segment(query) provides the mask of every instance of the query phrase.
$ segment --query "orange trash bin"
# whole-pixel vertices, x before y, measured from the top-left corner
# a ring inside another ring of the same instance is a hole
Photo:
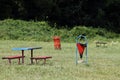
[[[54,44],[54,48],[57,49],[61,49],[60,37],[58,36],[54,36],[53,38]]]

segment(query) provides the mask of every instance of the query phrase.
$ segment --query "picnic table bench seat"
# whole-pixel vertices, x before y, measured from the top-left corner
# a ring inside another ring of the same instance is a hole
[[[46,59],[49,59],[53,57],[51,56],[38,56],[34,57],[31,57],[31,59],[36,61],[37,64],[37,60],[44,60],[44,65],[46,63]]]
[[[25,57],[26,56],[17,55],[13,55],[15,56],[10,56],[2,57],[2,59],[8,59],[8,60],[11,65],[11,60],[14,59],[18,59],[18,64],[20,64],[20,59]]]

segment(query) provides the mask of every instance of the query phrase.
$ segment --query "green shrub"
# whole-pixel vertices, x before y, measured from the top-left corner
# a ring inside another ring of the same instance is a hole
[[[48,23],[43,21],[39,22],[29,21],[17,20],[9,19],[5,19],[7,20],[0,21],[0,39],[7,40],[25,40],[42,41],[52,41],[52,37],[55,36],[60,36],[62,41],[69,42],[75,42],[75,38],[79,35],[81,34],[85,34],[86,35],[88,39],[93,39],[97,37],[97,38],[100,37],[108,39],[114,38],[118,38],[119,36],[119,35],[112,32],[108,32],[107,30],[100,28],[96,28],[81,26],[76,26],[72,29],[62,28],[63,29],[58,29],[54,27],[51,27]]]

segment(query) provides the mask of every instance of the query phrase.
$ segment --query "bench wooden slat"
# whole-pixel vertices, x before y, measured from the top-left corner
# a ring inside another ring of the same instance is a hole
[[[32,59],[43,59],[52,58],[52,56],[37,56],[35,57],[30,58]]]
[[[4,59],[13,59],[22,58],[26,56],[17,55],[15,56],[8,56],[1,58]]]
[[[10,56],[2,57],[2,59],[8,59],[8,60],[11,65],[11,60],[14,59],[18,59],[18,64],[20,64],[20,58],[24,58],[26,56],[16,55],[14,56]]]
[[[46,59],[52,58],[52,56],[35,56],[37,57],[32,57],[30,58],[36,60],[36,64],[37,62],[37,60],[43,59],[44,61],[44,65],[46,63]]]

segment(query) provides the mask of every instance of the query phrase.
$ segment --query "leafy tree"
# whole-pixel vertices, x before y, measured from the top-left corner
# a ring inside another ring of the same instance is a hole
[[[107,23],[105,24],[109,26],[108,29],[113,30],[115,32],[119,33],[120,29],[120,1],[118,2],[114,1],[116,2],[112,2],[111,4],[108,4],[110,5],[106,7],[106,13],[105,18],[106,16],[106,21]]]
[[[26,16],[27,19],[42,20],[46,20],[47,19],[49,14],[51,13],[51,9],[53,5],[52,1],[54,0],[48,0],[50,1],[46,0],[24,0],[24,8],[25,8],[27,13]]]
[[[120,31],[120,14],[120,0],[0,0],[0,19],[4,19],[8,18],[19,19],[41,21],[47,21],[51,24],[53,25],[55,24],[60,25],[56,27],[64,26],[68,26],[69,28],[73,28],[74,26],[79,25],[91,26],[97,28],[95,27],[100,27],[105,28],[112,31],[119,33]]]

